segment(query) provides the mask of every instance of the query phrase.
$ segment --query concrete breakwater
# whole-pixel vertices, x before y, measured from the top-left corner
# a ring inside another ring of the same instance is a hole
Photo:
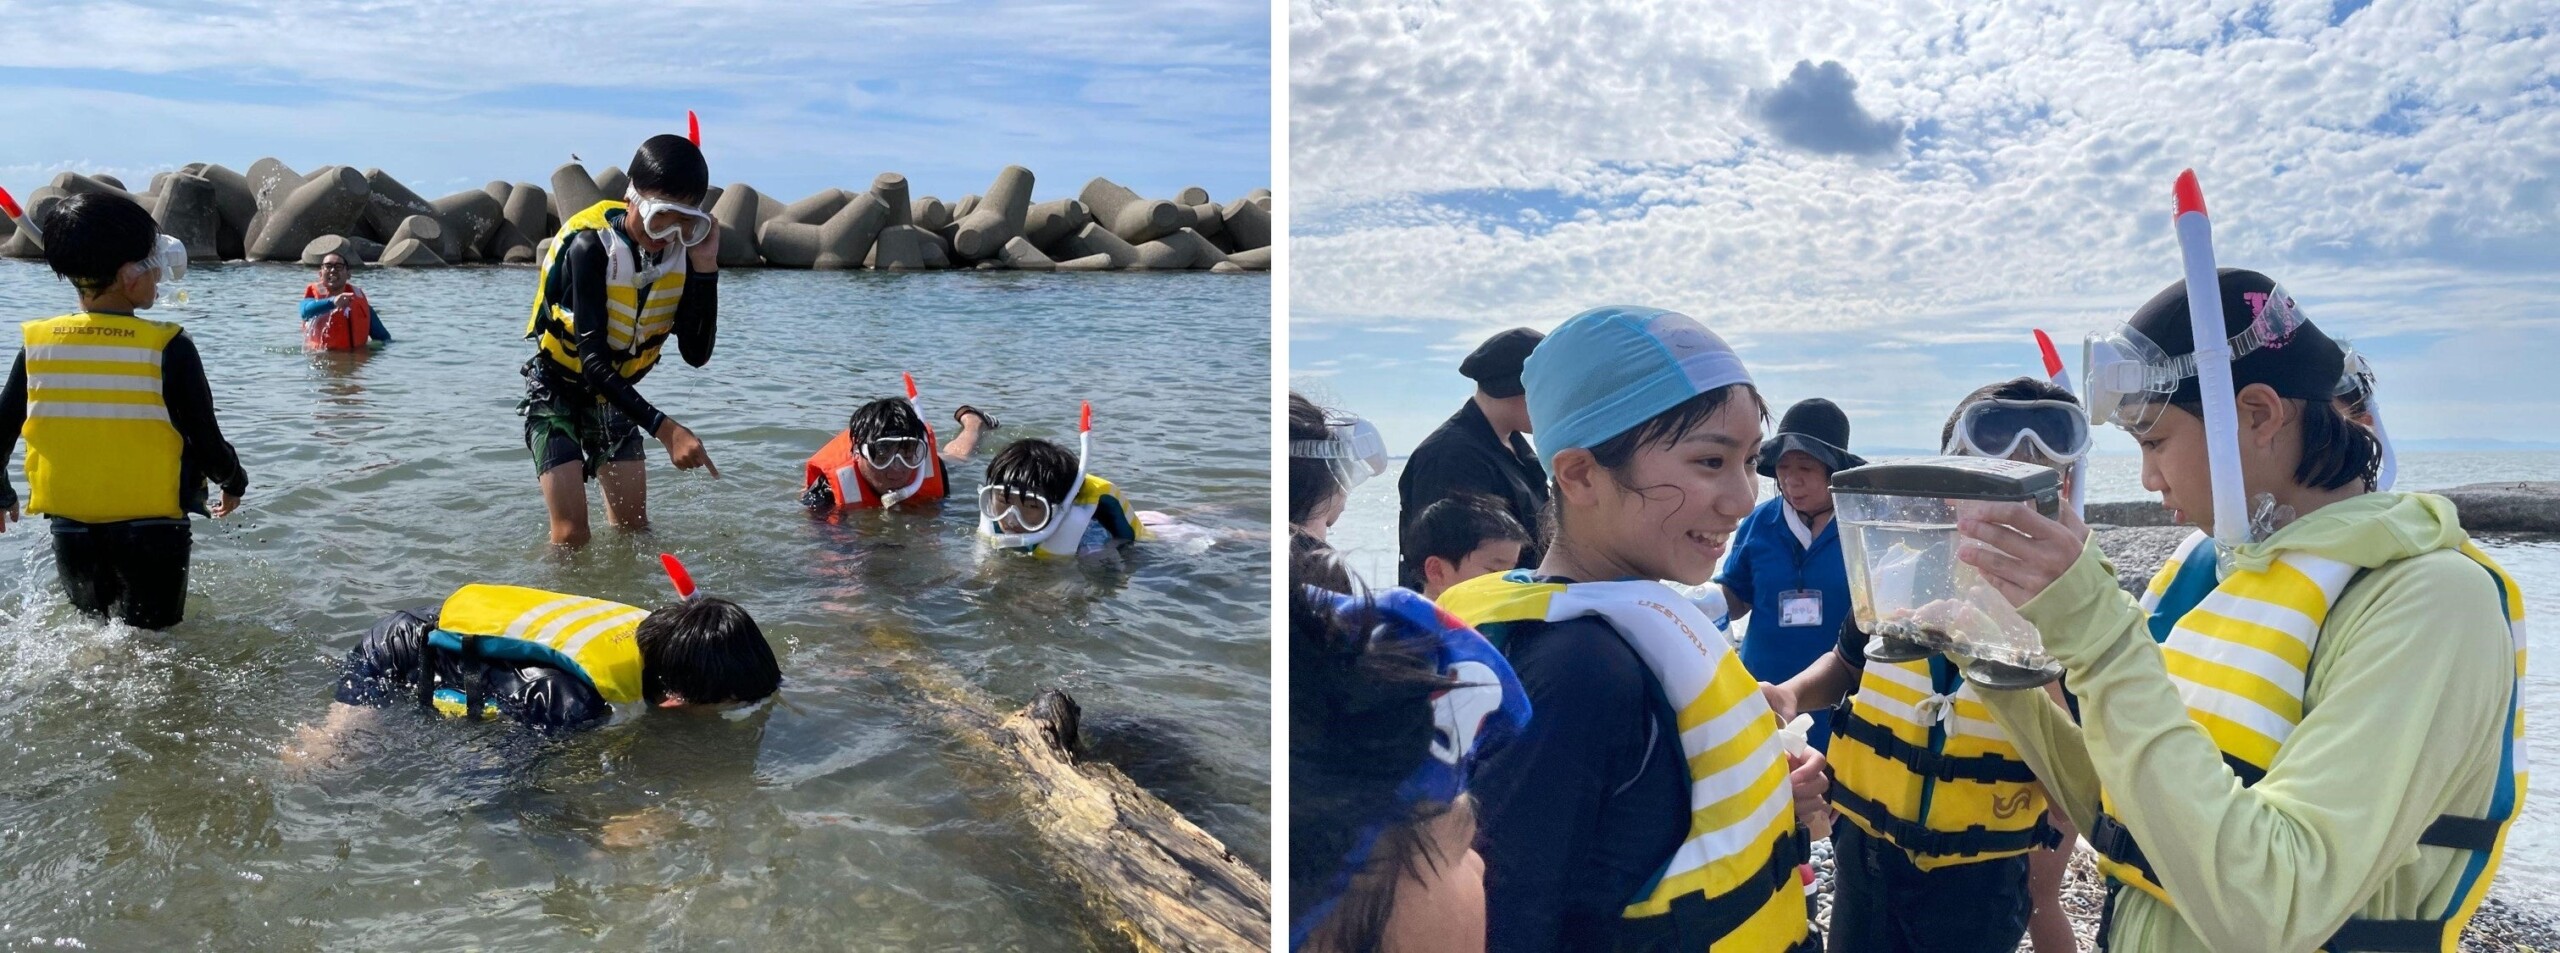
[[[861,192],[833,187],[788,203],[741,182],[711,189],[702,206],[721,226],[719,256],[722,267],[900,271],[960,268],[1059,271],[1146,270],[1267,271],[1271,263],[1272,192],[1261,188],[1222,204],[1194,186],[1169,199],[1148,199],[1106,178],[1094,178],[1073,198],[1032,203],[1034,173],[1008,165],[985,190],[950,203],[932,195],[914,196],[904,175],[882,172]],[[40,258],[42,226],[60,200],[96,191],[129,197],[151,212],[162,231],[186,244],[191,260],[316,262],[334,251],[360,266],[425,267],[471,263],[529,264],[541,260],[561,221],[605,199],[622,200],[630,180],[618,167],[592,173],[574,161],[557,168],[546,185],[501,181],[429,201],[381,170],[328,165],[302,175],[274,158],[262,158],[242,173],[217,164],[196,163],[156,175],[145,191],[134,192],[114,176],[65,172],[24,196],[24,219],[0,219],[0,258]]]

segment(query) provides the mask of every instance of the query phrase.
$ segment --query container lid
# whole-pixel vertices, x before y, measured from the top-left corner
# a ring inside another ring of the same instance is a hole
[[[2055,498],[2060,490],[2061,472],[2043,465],[2000,458],[1943,456],[1866,465],[1839,471],[1832,475],[1831,487],[1834,492],[1955,499],[2017,501]]]

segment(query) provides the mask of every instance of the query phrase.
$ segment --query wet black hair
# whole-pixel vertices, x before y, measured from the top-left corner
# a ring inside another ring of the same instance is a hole
[[[1032,489],[1055,506],[1064,506],[1076,490],[1075,482],[1079,466],[1075,452],[1055,443],[1039,439],[1023,439],[1008,445],[991,458],[987,466],[985,480],[988,485],[1007,485]]]
[[[1695,395],[1636,426],[1588,449],[1594,459],[1626,490],[1646,494],[1657,487],[1639,488],[1625,482],[1624,472],[1638,451],[1649,445],[1670,446],[1703,425],[1737,395],[1746,396],[1758,407],[1757,415],[1764,428],[1772,421],[1765,402],[1752,383],[1736,383]],[[1538,541],[1542,549],[1551,549],[1560,530],[1563,493],[1550,474],[1549,500],[1541,514]],[[1757,444],[1743,451],[1745,458],[1734,464],[1753,469]]]
[[[1327,500],[1343,493],[1342,486],[1329,461],[1299,457],[1292,454],[1289,459],[1288,469],[1289,489],[1288,516],[1290,525],[1302,524],[1311,518],[1316,508]],[[1289,396],[1288,438],[1291,442],[1327,440],[1331,435],[1325,409],[1292,391]]]
[[[880,398],[864,404],[849,417],[848,430],[857,449],[874,440],[891,437],[906,437],[922,440],[926,435],[926,428],[910,403],[904,398]]]
[[[646,140],[632,158],[627,173],[633,189],[654,192],[676,201],[692,205],[699,205],[709,188],[707,163],[699,148],[683,135],[661,134]]]
[[[778,663],[760,628],[741,606],[719,597],[700,596],[655,609],[640,623],[634,636],[642,661],[642,693],[653,706],[672,696],[688,704],[713,704],[761,700],[777,691],[781,680]]]
[[[1437,557],[1455,564],[1488,542],[1511,541],[1529,544],[1529,533],[1510,513],[1506,505],[1492,497],[1471,493],[1462,493],[1430,503],[1405,526],[1401,549],[1408,562],[1399,574],[1406,579],[1426,579],[1422,566],[1427,558]]]
[[[1984,400],[2005,400],[2020,401],[2053,400],[2079,405],[2080,401],[2070,390],[2043,379],[2026,376],[2019,377],[1983,386],[1970,393],[1960,401],[1943,426],[1939,445],[1944,448],[1953,442],[1955,428],[1967,407]]]
[[[146,259],[156,250],[158,230],[155,220],[139,204],[123,196],[103,193],[80,193],[56,202],[42,227],[45,258],[52,270],[84,293],[96,293],[115,283],[123,266]]]
[[[1290,666],[1290,756],[1291,920],[1302,916],[1328,893],[1365,827],[1386,821],[1363,869],[1356,872],[1331,914],[1313,932],[1309,948],[1341,953],[1379,950],[1399,880],[1459,859],[1440,855],[1430,831],[1430,821],[1465,804],[1418,803],[1402,816],[1382,816],[1395,805],[1397,788],[1430,756],[1436,733],[1432,696],[1454,685],[1416,645],[1369,637],[1378,621],[1366,611],[1337,612],[1329,601],[1306,590],[1305,581],[1339,574],[1328,556],[1302,555],[1292,560],[1289,606]]]

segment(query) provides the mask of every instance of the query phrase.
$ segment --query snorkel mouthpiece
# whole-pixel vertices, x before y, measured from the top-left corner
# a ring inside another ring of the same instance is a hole
[[[701,594],[687,568],[672,553],[661,553],[659,557],[662,566],[679,598],[688,602]]]

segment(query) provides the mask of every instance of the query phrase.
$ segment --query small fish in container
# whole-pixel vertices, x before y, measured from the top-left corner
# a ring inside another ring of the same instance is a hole
[[[2061,676],[2061,666],[2044,650],[2040,635],[1974,567],[1959,560],[1958,519],[1985,503],[2027,502],[2049,517],[2059,512],[2061,472],[2042,465],[1994,458],[1944,456],[1856,467],[1835,472],[1831,482],[1857,625],[1870,635],[1867,657],[1890,662],[1911,661],[1942,651],[1972,658],[1964,677],[1986,687],[2012,689],[2040,686]]]

